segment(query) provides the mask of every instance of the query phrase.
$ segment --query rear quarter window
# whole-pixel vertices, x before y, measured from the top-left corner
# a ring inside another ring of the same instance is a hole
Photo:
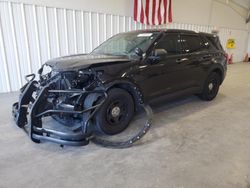
[[[214,47],[215,49],[219,50],[223,50],[223,48],[222,47],[218,36],[207,36],[205,37],[207,41],[209,44],[210,45]]]

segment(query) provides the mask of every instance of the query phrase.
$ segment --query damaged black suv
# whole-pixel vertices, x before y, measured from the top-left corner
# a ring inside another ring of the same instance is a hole
[[[19,101],[13,105],[13,115],[18,126],[22,128],[28,127],[27,129],[32,140],[36,142],[40,142],[40,140],[47,140],[56,142],[60,144],[79,145],[85,145],[95,129],[107,135],[114,135],[119,133],[126,129],[139,105],[142,105],[154,99],[164,96],[169,97],[193,94],[197,94],[201,99],[209,101],[215,98],[218,92],[220,86],[224,80],[227,68],[227,60],[223,49],[216,35],[183,30],[145,30],[141,31],[134,31],[115,35],[88,54],[73,55],[54,59],[47,61],[38,72],[40,78],[36,82],[34,74],[27,76],[28,83],[22,87]],[[67,133],[43,128],[42,118],[46,116],[51,116],[57,120],[71,119],[81,123],[77,126],[72,128],[73,133]],[[93,122],[92,127],[89,122]]]

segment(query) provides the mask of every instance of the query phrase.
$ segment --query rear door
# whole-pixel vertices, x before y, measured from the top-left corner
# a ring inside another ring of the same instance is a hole
[[[183,58],[185,58],[187,62],[180,63],[185,67],[186,73],[189,77],[187,85],[189,87],[201,87],[201,85],[204,79],[204,71],[202,65],[203,64],[210,64],[212,56],[209,54],[207,50],[204,42],[200,35],[196,34],[181,34],[181,40],[183,52]]]

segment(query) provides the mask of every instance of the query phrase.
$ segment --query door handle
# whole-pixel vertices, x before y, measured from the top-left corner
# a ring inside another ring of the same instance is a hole
[[[179,64],[188,60],[188,58],[180,58],[176,60],[177,61],[175,62]]]
[[[206,55],[201,58],[207,60],[205,59],[209,59],[213,56],[209,55]]]

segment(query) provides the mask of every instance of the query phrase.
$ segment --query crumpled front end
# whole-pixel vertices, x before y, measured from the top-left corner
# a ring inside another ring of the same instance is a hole
[[[22,128],[27,132],[31,139],[33,141],[38,143],[43,140],[51,141],[63,145],[79,146],[88,144],[93,132],[89,122],[94,115],[103,103],[107,97],[106,91],[99,80],[97,75],[94,71],[88,70],[78,71],[56,72],[51,71],[43,76],[43,71],[44,66],[39,71],[40,78],[36,82],[34,74],[26,76],[28,83],[23,86],[20,90],[20,94],[19,101],[13,104],[13,111],[12,109],[13,116],[18,127]],[[61,121],[67,126],[67,131],[52,129],[44,126],[43,119],[51,115],[56,120]],[[97,98],[100,99],[96,105],[95,103]],[[89,104],[85,104],[87,100]]]

